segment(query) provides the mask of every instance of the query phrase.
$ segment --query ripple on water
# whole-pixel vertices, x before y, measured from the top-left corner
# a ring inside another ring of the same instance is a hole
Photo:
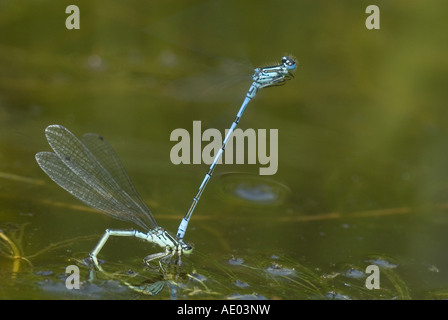
[[[221,195],[230,201],[237,202],[244,202],[246,206],[247,204],[257,205],[277,205],[281,204],[290,192],[290,189],[286,186],[276,181],[272,180],[256,175],[236,173],[228,173],[220,176],[221,182]]]
[[[368,257],[366,260],[366,262],[376,265],[379,267],[386,269],[393,269],[399,266],[398,265],[398,264],[394,262],[394,259],[390,257],[380,256],[373,256],[375,255]]]

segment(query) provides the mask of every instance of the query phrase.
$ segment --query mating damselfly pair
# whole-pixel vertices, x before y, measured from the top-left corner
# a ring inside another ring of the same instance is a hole
[[[54,152],[40,152],[36,154],[36,159],[39,165],[48,176],[61,187],[86,204],[116,219],[134,223],[145,231],[131,230],[114,230],[108,229],[90,254],[90,257],[97,268],[101,270],[97,256],[110,236],[136,237],[157,245],[163,248],[163,252],[152,254],[143,259],[147,263],[156,259],[168,262],[173,256],[178,255],[179,264],[182,253],[189,253],[193,250],[192,246],[183,240],[193,212],[228,142],[240,120],[245,109],[251,100],[257,93],[259,89],[272,86],[281,85],[293,77],[292,72],[296,67],[296,61],[292,58],[285,55],[279,65],[257,68],[253,76],[253,82],[224,140],[221,148],[217,153],[178,229],[176,237],[158,225],[149,208],[139,195],[115,152],[108,142],[101,135],[89,133],[84,135],[81,141],[66,128],[60,125],[49,125],[45,131],[46,137]]]

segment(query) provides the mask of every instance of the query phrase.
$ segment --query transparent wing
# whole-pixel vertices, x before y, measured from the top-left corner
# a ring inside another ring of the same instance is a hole
[[[149,208],[138,193],[135,187],[120,160],[110,144],[100,135],[92,133],[88,133],[83,135],[82,141],[86,147],[87,147],[97,160],[111,175],[118,184],[120,188],[124,190],[132,199],[135,204],[145,212],[151,213]],[[148,217],[153,227],[158,225],[155,219],[150,213]]]
[[[48,142],[56,154],[46,152],[37,154],[36,159],[41,167],[57,184],[88,205],[102,211],[106,214],[118,219],[135,223],[145,229],[156,228],[157,224],[151,212],[138,195],[133,186],[124,188],[120,185],[123,175],[117,181],[113,175],[117,170],[117,160],[121,167],[120,171],[124,171],[114,151],[111,156],[117,158],[108,162],[103,165],[94,153],[101,154],[98,150],[91,152],[87,146],[78,139],[65,127],[57,125],[51,125],[45,129]],[[99,144],[91,143],[92,147],[99,148]],[[112,148],[106,143],[109,153]],[[127,178],[129,184],[131,179]]]
[[[123,219],[123,212],[130,210],[113,198],[106,198],[103,193],[98,192],[98,190],[92,187],[83,180],[65,165],[55,153],[49,152],[41,152],[36,155],[36,160],[45,173],[60,186],[74,196],[82,201],[86,204],[94,208],[104,211],[109,215],[115,218],[123,220],[130,220],[139,224],[139,222],[131,219]]]

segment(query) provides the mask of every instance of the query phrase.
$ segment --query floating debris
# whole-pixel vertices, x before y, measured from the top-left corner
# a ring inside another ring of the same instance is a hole
[[[365,277],[365,273],[362,271],[353,267],[351,267],[346,271],[344,275],[347,277],[356,279],[360,279]]]
[[[244,282],[239,280],[238,278],[235,282],[235,284],[238,288],[239,287],[243,288],[250,287],[250,285]]]
[[[49,270],[45,270],[43,271],[39,271],[35,272],[36,275],[43,276],[50,276],[54,274],[53,271]]]
[[[287,276],[295,274],[295,270],[293,269],[284,268],[279,264],[275,263],[272,263],[266,270],[269,274],[276,275]]]
[[[240,258],[235,258],[237,257],[232,256],[232,258],[228,260],[228,263],[231,265],[238,265],[238,266],[243,264],[244,262],[244,260]]]
[[[345,295],[337,293],[338,292],[331,291],[325,296],[329,299],[334,300],[353,300],[347,295]]]

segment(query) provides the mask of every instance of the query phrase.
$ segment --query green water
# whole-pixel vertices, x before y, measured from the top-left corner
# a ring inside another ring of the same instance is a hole
[[[448,90],[446,1],[376,2],[381,11],[381,30],[367,30],[365,25],[367,1],[242,1],[107,1],[79,1],[81,30],[65,29],[65,8],[72,3],[48,1],[0,1],[0,299],[439,299],[448,297],[448,259],[446,253],[448,218]],[[135,239],[111,239],[100,254],[106,274],[92,272],[83,262],[106,228],[129,228],[136,227],[91,211],[51,181],[40,169],[33,158],[36,152],[50,150],[43,131],[50,124],[62,124],[79,136],[86,132],[96,132],[107,138],[120,157],[134,183],[160,225],[174,233],[209,167],[205,164],[174,165],[170,159],[170,133],[179,127],[192,131],[193,121],[201,120],[202,130],[213,128],[224,130],[230,126],[248,88],[254,67],[278,62],[284,54],[293,54],[300,63],[294,79],[282,87],[263,89],[246,109],[239,128],[278,129],[278,172],[272,176],[259,176],[260,164],[219,165],[198,204],[185,238],[195,249],[192,255],[183,257],[183,268],[166,267],[165,272],[143,266],[141,259],[159,249]],[[77,265],[80,269],[81,289],[68,290],[65,285],[67,265]],[[366,289],[366,269],[370,264],[380,267],[380,289]]]

